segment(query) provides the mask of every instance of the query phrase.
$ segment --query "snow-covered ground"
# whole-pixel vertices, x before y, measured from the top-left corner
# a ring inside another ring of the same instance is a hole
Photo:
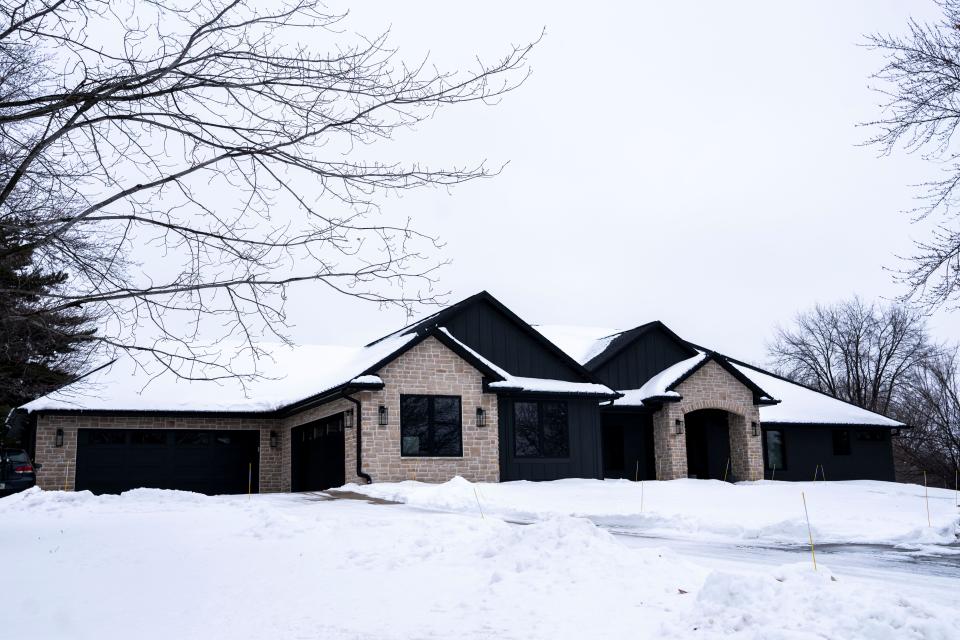
[[[364,486],[348,485],[345,489],[371,496],[429,509],[474,513],[481,509],[487,514],[526,522],[561,515],[587,518],[606,527],[629,529],[660,537],[776,544],[806,544],[808,539],[802,492],[805,496],[813,534],[816,543],[890,544],[942,553],[960,553],[960,549],[942,546],[957,544],[960,531],[960,515],[954,491],[929,488],[930,525],[927,518],[927,502],[923,486],[870,481],[824,482],[786,482],[772,481],[733,483],[704,480],[647,481],[640,483],[624,480],[595,480],[575,479],[545,482],[470,483],[460,477],[443,484],[428,484],[419,482],[379,483]]]
[[[663,547],[634,548],[587,519],[549,515],[530,525],[516,525],[492,516],[494,491],[482,485],[489,510],[481,517],[476,505],[462,513],[446,513],[402,505],[378,505],[348,500],[323,501],[300,495],[209,497],[173,491],[137,490],[117,497],[33,490],[0,500],[0,569],[4,586],[3,637],[94,639],[399,638],[650,638],[865,639],[956,638],[960,632],[960,613],[954,603],[955,591],[939,584],[850,577],[822,566],[815,573],[807,561],[778,566],[726,563],[720,568]],[[714,490],[704,481],[703,503],[712,502]],[[818,489],[824,504],[830,484]]]

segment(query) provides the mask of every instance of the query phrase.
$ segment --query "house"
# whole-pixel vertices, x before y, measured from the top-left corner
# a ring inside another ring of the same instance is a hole
[[[814,476],[837,480],[860,479],[895,480],[891,436],[906,425],[796,383],[752,365],[684,340],[657,320],[626,331],[613,333],[580,327],[540,327],[540,331],[562,347],[605,384],[618,391],[621,397],[601,407],[604,477],[645,478],[674,478],[679,477],[798,480],[812,480]]]
[[[276,347],[260,378],[239,391],[235,384],[185,381],[167,376],[147,381],[122,361],[96,371],[77,384],[22,406],[35,432],[34,453],[41,488],[117,492],[140,486],[223,493],[321,490],[348,482],[417,480],[444,481],[458,475],[474,481],[545,480],[572,477],[779,479],[811,479],[819,464],[828,479],[865,478],[893,480],[890,433],[904,425],[783,379],[755,367],[685,341],[657,321],[622,332],[573,341],[561,329],[532,326],[484,291],[362,347]]]

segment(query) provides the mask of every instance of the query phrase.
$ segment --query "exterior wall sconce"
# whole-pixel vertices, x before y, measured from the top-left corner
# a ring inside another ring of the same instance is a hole
[[[486,415],[485,410],[481,407],[476,407],[476,427],[486,427]]]
[[[64,447],[64,430],[61,428],[57,428],[55,435],[55,447]]]
[[[680,419],[675,419],[675,435],[682,435],[684,432],[684,422]]]
[[[270,431],[269,439],[270,447],[275,449],[279,447],[279,442],[280,438],[277,431]]]
[[[758,423],[754,421],[751,424],[752,436],[759,436],[759,432]]]
[[[344,412],[344,427],[349,429],[354,427],[354,409],[349,409]]]
[[[388,422],[388,408],[384,405],[380,405],[378,409],[378,426],[387,426]]]

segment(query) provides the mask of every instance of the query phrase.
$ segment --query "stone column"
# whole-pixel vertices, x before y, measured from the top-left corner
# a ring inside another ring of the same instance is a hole
[[[686,442],[685,434],[676,434],[675,420],[684,418],[678,403],[665,403],[662,409],[653,414],[653,421],[655,456],[655,468],[657,472],[657,480],[668,480],[688,477]]]
[[[759,412],[757,406],[751,406],[746,416],[732,413],[728,413],[728,423],[731,458],[731,467],[734,477],[737,481],[750,480],[760,480],[764,477],[762,441],[760,427]],[[752,423],[756,423],[758,436],[752,435]]]
[[[43,415],[38,418],[34,461],[43,466],[36,474],[38,487],[45,490],[56,490],[73,491],[75,484],[76,458],[78,431],[78,419],[72,416],[51,416]],[[58,448],[55,443],[56,433],[58,428],[63,430],[63,445]]]

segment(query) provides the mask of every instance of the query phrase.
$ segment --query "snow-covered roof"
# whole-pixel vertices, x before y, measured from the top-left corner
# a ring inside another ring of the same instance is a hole
[[[375,385],[382,382],[371,368],[398,353],[421,335],[401,330],[364,347],[258,344],[268,355],[257,362],[256,380],[185,380],[163,372],[158,363],[141,364],[126,356],[94,372],[77,383],[23,405],[27,411],[66,410],[256,412],[274,411],[350,384]],[[763,423],[876,425],[886,427],[904,426],[896,421],[788,381],[751,366],[697,349],[698,353],[661,371],[637,389],[615,391],[602,384],[514,376],[455,338],[446,328],[438,327],[448,344],[476,361],[472,364],[502,379],[488,383],[492,390],[593,395],[609,398],[622,394],[614,403],[618,406],[640,406],[646,401],[680,396],[670,387],[709,357],[718,357],[780,404],[759,407]],[[587,363],[608,348],[613,340],[627,332],[615,332],[605,328],[546,325],[535,328],[577,362]],[[225,355],[243,358],[241,346],[233,351],[224,347]]]
[[[782,402],[777,405],[759,407],[761,423],[842,424],[865,426],[899,427],[906,426],[899,422],[789,381],[740,363],[732,363],[735,368]]]
[[[487,387],[497,390],[507,390],[537,393],[552,393],[586,395],[595,395],[607,397],[614,397],[617,393],[605,385],[586,382],[573,382],[561,380],[515,376],[492,362],[456,338],[445,327],[441,327],[440,331],[459,346],[485,364],[505,379],[489,383]]]
[[[905,426],[899,422],[789,381],[737,361],[724,358],[743,375],[779,403],[760,406],[761,421],[765,423],[826,424],[844,424],[870,426],[896,427]],[[613,341],[626,332],[615,332],[605,328],[567,325],[543,325],[535,328],[581,363],[587,363],[607,349]],[[617,390],[624,396],[614,401],[615,406],[637,407],[654,398],[679,398],[679,394],[668,388],[707,357],[703,349],[698,349],[698,355],[682,361],[658,373],[639,389]]]
[[[488,387],[492,389],[528,392],[551,393],[585,395],[594,395],[608,397],[616,396],[616,392],[604,385],[595,383],[575,382],[551,379],[510,376],[507,380],[489,383]]]
[[[267,355],[256,362],[257,377],[251,380],[185,380],[163,370],[156,362],[139,363],[126,355],[92,373],[79,382],[25,404],[22,408],[29,411],[71,410],[128,411],[254,412],[275,411],[349,384],[374,385],[383,383],[371,368],[402,350],[419,337],[417,333],[397,333],[364,347],[306,345],[258,344]],[[601,384],[513,376],[457,339],[442,327],[443,335],[503,379],[489,383],[492,389],[614,397],[617,393]],[[236,346],[231,354],[231,347],[224,347],[224,357],[234,357],[233,363],[243,363],[242,347]]]
[[[681,398],[680,394],[669,388],[677,381],[705,361],[709,356],[702,352],[695,356],[681,361],[661,371],[646,382],[641,388],[632,390],[621,390],[623,397],[614,401],[615,406],[641,406],[644,402],[656,398],[660,399],[669,398]]]
[[[367,385],[381,383],[380,378],[367,372],[371,367],[400,350],[418,336],[411,334],[395,336],[368,347],[264,344],[257,345],[269,355],[257,362],[257,378],[242,383],[238,379],[211,380],[186,380],[162,371],[156,363],[139,364],[127,356],[122,356],[111,364],[92,373],[79,382],[37,399],[23,406],[27,411],[58,410],[181,411],[220,412],[264,412],[276,410],[347,384]],[[238,346],[236,357],[243,358]]]
[[[578,362],[584,364],[605,350],[614,339],[622,333],[616,330],[606,328],[568,325],[533,325],[539,332]]]

